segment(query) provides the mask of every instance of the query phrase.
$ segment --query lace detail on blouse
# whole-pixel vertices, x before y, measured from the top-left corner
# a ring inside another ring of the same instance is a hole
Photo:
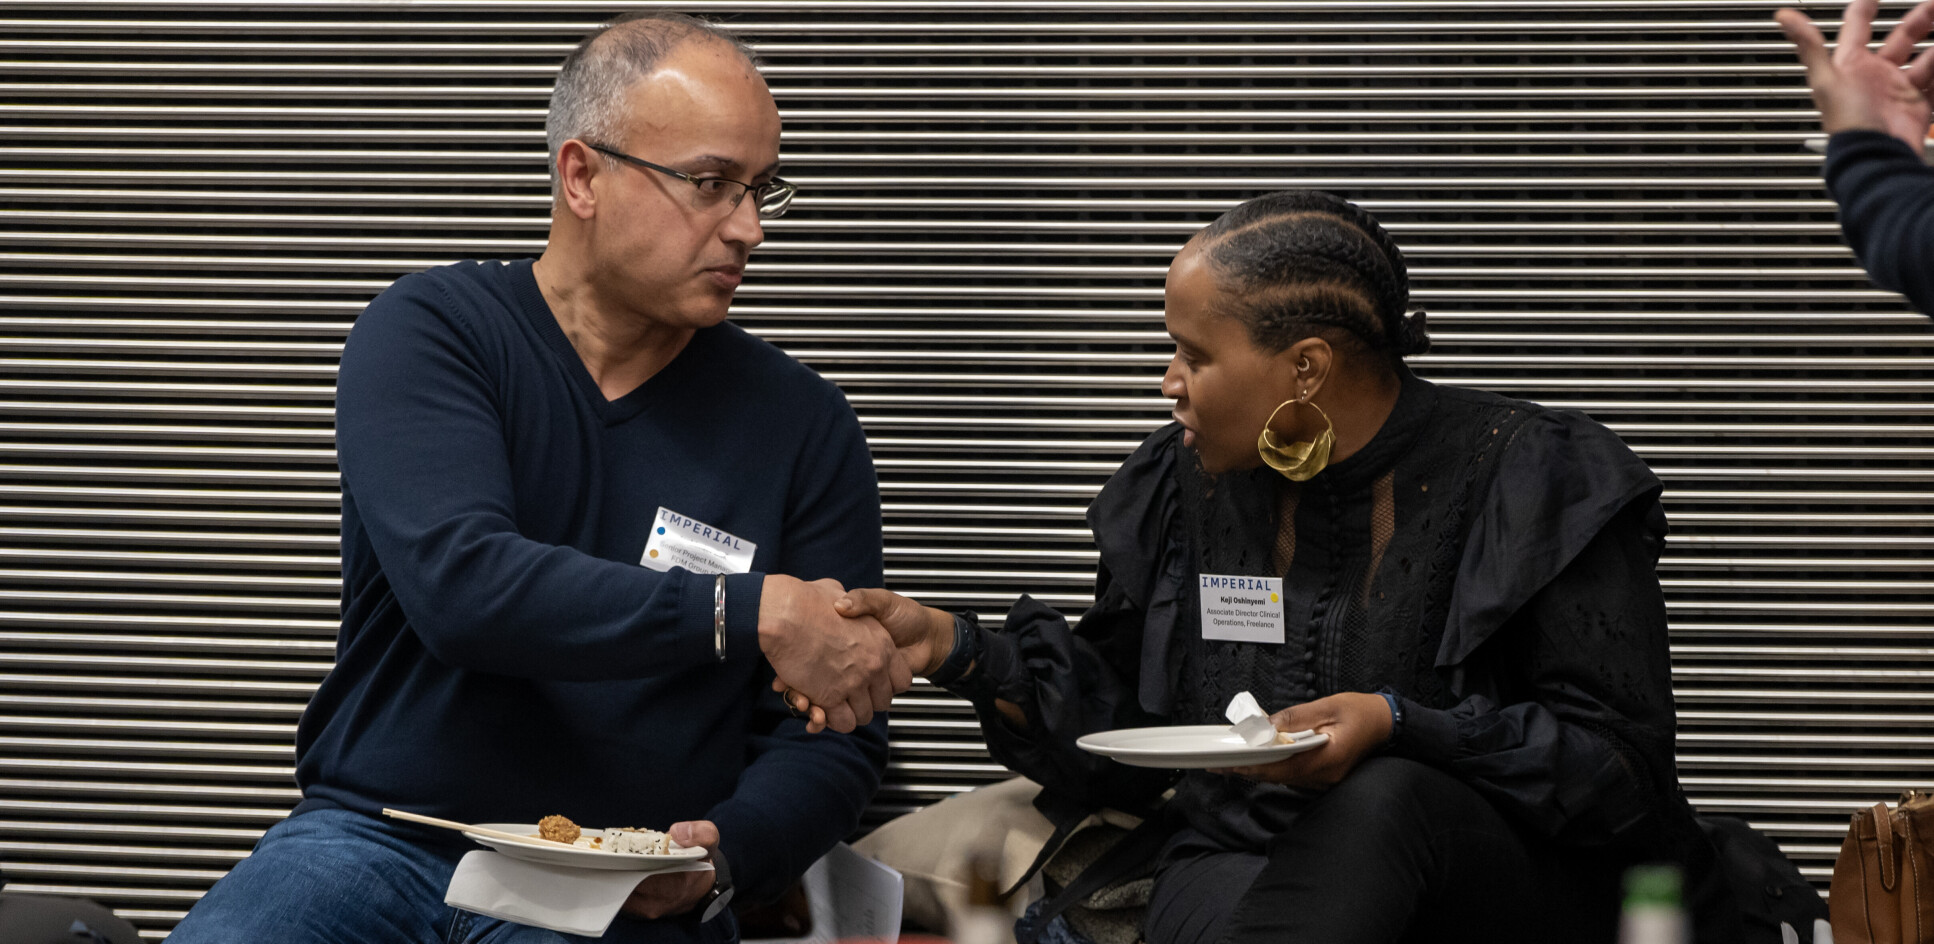
[[[1263,487],[1273,483],[1254,472],[1212,478],[1203,473],[1198,461],[1178,462],[1180,507],[1193,547],[1217,549],[1206,557],[1197,553],[1198,574],[1261,575],[1277,556],[1295,557],[1294,518],[1285,533],[1277,518],[1282,509],[1296,508],[1295,489],[1271,469],[1260,470],[1289,487],[1287,496]],[[1197,620],[1190,620],[1190,630],[1172,642],[1171,649],[1180,664],[1179,678],[1186,680],[1175,693],[1174,718],[1178,724],[1223,724],[1226,705],[1237,692],[1251,691],[1266,705],[1281,707],[1283,692],[1276,677],[1276,645],[1203,639]],[[1191,601],[1191,616],[1198,612],[1199,600]]]
[[[1171,641],[1171,654],[1180,670],[1174,709],[1176,723],[1219,723],[1229,697],[1247,689],[1272,710],[1343,691],[1373,691],[1389,686],[1430,707],[1447,707],[1456,701],[1434,664],[1475,501],[1488,491],[1499,451],[1525,415],[1507,401],[1442,398],[1410,406],[1391,440],[1378,442],[1305,483],[1291,483],[1267,468],[1209,476],[1186,449],[1176,464],[1180,516],[1198,574],[1282,576],[1286,627],[1281,645],[1203,640],[1198,625]]]
[[[1270,573],[1279,576],[1286,573],[1294,560],[1296,539],[1295,516],[1300,490],[1292,484],[1282,489],[1277,505],[1277,535],[1274,551],[1271,557]]]
[[[1371,558],[1359,600],[1359,605],[1367,605],[1374,588],[1377,574],[1396,527],[1394,488],[1395,469],[1377,479],[1372,489],[1370,528]]]

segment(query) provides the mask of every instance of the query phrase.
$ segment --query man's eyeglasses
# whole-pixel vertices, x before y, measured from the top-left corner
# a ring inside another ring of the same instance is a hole
[[[694,187],[693,207],[703,212],[730,212],[736,209],[748,193],[752,193],[758,217],[767,221],[784,215],[797,192],[796,185],[776,177],[764,184],[754,185],[722,177],[700,177],[631,156],[610,148],[585,142],[591,149],[627,163],[685,181]]]

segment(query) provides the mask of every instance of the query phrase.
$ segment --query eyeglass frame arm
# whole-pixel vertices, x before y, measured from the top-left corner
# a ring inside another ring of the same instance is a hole
[[[627,154],[605,146],[586,141],[582,143],[590,149],[618,160],[683,180],[697,187],[704,181],[716,180],[736,184],[742,188],[739,200],[731,204],[735,209],[746,196],[760,191],[769,192],[791,191],[796,195],[797,187],[782,178],[776,177],[759,186],[721,176],[703,178]],[[754,208],[759,208],[763,201],[761,196],[754,196]],[[790,195],[783,206],[790,203]]]

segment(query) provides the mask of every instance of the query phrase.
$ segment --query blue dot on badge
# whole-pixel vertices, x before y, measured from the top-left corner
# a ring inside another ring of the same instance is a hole
[[[666,529],[660,525],[656,530],[659,535],[662,535],[666,533]]]

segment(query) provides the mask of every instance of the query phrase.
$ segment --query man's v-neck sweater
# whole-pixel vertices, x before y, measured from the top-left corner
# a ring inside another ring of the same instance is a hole
[[[342,480],[342,622],[335,668],[321,685],[299,725],[297,778],[308,806],[337,806],[372,813],[386,805],[469,822],[530,822],[556,812],[588,825],[662,828],[681,820],[715,820],[741,890],[769,894],[852,829],[877,786],[886,755],[883,719],[851,735],[806,735],[767,687],[773,673],[759,651],[756,622],[764,573],[874,587],[883,582],[879,491],[858,418],[832,383],[730,323],[700,330],[670,363],[630,394],[608,401],[557,324],[526,262],[456,264],[405,277],[369,305],[348,338],[338,380],[337,437]],[[715,576],[640,566],[660,507],[756,546],[750,572],[727,577],[726,659],[715,655]]]

